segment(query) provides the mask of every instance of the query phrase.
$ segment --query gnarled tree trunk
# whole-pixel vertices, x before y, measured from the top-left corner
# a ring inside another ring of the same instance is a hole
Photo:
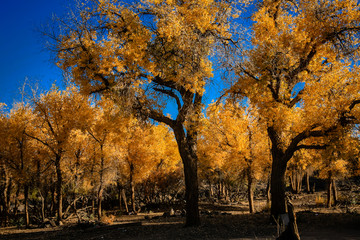
[[[179,152],[184,166],[185,184],[186,215],[186,226],[200,226],[200,217],[198,203],[199,192],[198,188],[198,184],[197,165],[198,159],[196,153],[196,136],[189,132],[188,131],[186,136],[182,125],[178,125],[174,130],[175,135],[178,146]]]

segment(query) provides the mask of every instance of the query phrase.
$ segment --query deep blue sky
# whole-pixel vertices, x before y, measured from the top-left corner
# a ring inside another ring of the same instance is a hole
[[[19,89],[26,77],[33,82],[38,81],[41,88],[48,89],[55,80],[60,83],[62,79],[60,70],[50,61],[50,53],[43,49],[43,40],[40,34],[37,30],[42,24],[46,24],[51,18],[52,14],[62,15],[68,10],[66,10],[70,0],[2,0],[0,10],[0,33],[1,31],[0,43],[0,102],[5,102],[10,108],[14,100],[19,100]]]

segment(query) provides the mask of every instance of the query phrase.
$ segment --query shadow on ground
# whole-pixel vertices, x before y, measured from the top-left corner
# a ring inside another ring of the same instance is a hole
[[[146,219],[127,222],[116,222],[112,225],[102,226],[74,225],[51,231],[42,231],[40,228],[33,232],[5,234],[0,232],[0,236],[1,240],[20,239],[28,240],[33,239],[44,239],[48,240],[53,239],[73,240],[92,239],[94,240],[111,239],[274,239],[276,234],[276,226],[270,224],[269,218],[268,214],[258,213],[259,214],[220,215],[202,216],[202,224],[200,227],[188,228],[183,227],[184,218],[180,217],[161,217],[154,219]],[[298,222],[300,233],[303,239],[360,239],[360,214],[322,214],[309,211],[297,213]]]

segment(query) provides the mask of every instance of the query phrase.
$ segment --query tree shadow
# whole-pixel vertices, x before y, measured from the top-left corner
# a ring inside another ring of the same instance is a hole
[[[9,234],[1,235],[1,239],[5,240],[16,239],[32,240],[39,239],[44,239],[48,240],[53,239],[76,240],[89,239],[97,240],[106,239],[196,239],[274,239],[276,235],[276,226],[270,224],[269,218],[268,214],[261,213],[255,214],[221,215],[211,215],[201,216],[202,224],[198,227],[184,228],[184,218],[180,217],[161,217],[153,219],[147,219],[125,223],[118,223],[104,226],[96,225],[87,227],[79,225],[74,225],[70,227],[64,227],[59,230]],[[297,219],[300,232],[302,239],[360,239],[360,214],[324,213],[318,213],[309,211],[297,212]]]

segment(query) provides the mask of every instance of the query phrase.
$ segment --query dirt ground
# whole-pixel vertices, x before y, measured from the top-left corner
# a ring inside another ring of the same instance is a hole
[[[214,204],[201,204],[202,213],[201,217],[202,223],[200,227],[184,228],[184,217],[178,216],[164,217],[163,212],[147,213],[140,213],[137,215],[125,215],[116,217],[112,224],[107,225],[93,224],[76,224],[70,221],[65,222],[65,226],[49,228],[38,228],[26,229],[13,227],[0,229],[0,240],[21,239],[27,240],[44,239],[48,240],[52,239],[75,240],[91,239],[95,240],[112,239],[227,239],[275,239],[277,235],[277,226],[270,223],[269,214],[265,212],[253,214],[247,214],[247,206],[244,202],[236,205]],[[293,200],[297,213],[297,220],[300,233],[302,239],[360,239],[360,215],[357,213],[346,213],[347,210],[337,207],[329,209],[315,205],[313,196],[305,195]],[[256,201],[257,210],[264,207],[265,202],[261,201]]]

